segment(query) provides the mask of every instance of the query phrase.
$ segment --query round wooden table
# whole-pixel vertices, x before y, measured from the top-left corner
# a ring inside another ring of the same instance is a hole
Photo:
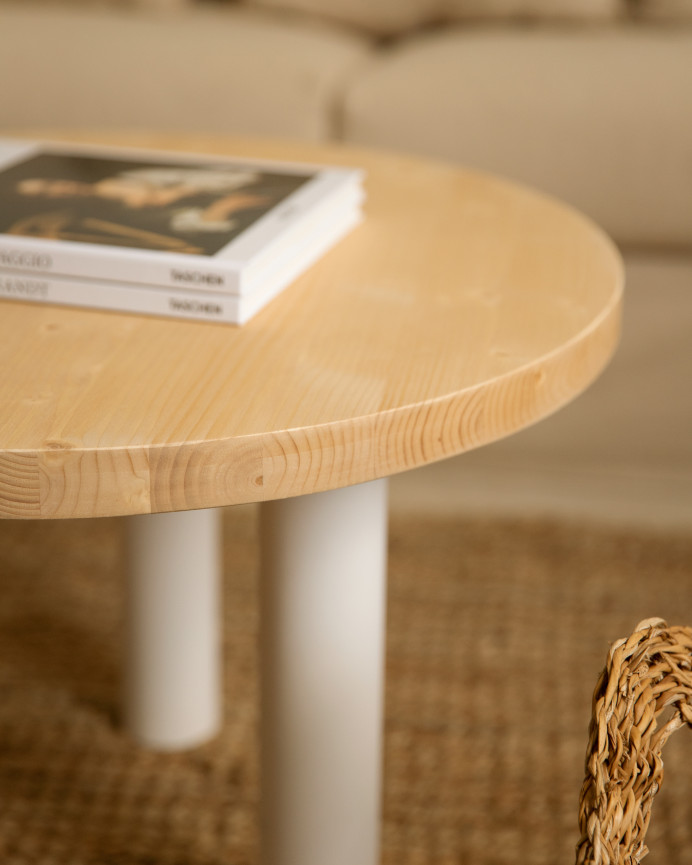
[[[263,862],[273,865],[375,865],[380,797],[387,476],[483,445],[540,420],[579,394],[603,369],[618,340],[623,282],[622,262],[609,239],[581,214],[541,195],[493,177],[406,156],[329,146],[226,140],[159,139],[146,137],[100,141],[246,156],[360,166],[367,171],[366,221],[243,328],[4,302],[0,310],[0,515],[7,518],[42,519],[128,515],[129,582],[128,725],[135,737],[156,748],[188,747],[209,737],[219,724],[217,507],[262,501],[262,640]]]

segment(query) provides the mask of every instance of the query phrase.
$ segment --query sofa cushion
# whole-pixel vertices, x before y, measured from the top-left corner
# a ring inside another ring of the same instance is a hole
[[[450,0],[448,7],[450,16],[455,19],[476,19],[485,20],[510,19],[597,21],[615,18],[624,11],[624,0],[555,0]]]
[[[334,102],[343,82],[367,54],[367,46],[354,36],[315,26],[304,27],[232,5],[209,9],[190,7],[171,15],[78,6],[18,2],[1,6],[0,37],[0,127],[21,127],[103,129],[142,129],[218,133],[235,132],[317,138],[330,135]]]
[[[348,141],[437,155],[524,181],[563,198],[595,217],[620,243],[692,246],[692,113],[686,108],[692,104],[692,29],[623,27],[572,31],[524,28],[504,31],[470,28],[428,36],[394,48],[366,69],[347,93],[342,129]]]
[[[625,0],[529,0],[245,0],[255,6],[304,13],[342,23],[376,35],[397,35],[406,34],[418,26],[460,19],[526,18],[556,20],[600,20],[615,17]]]
[[[69,7],[81,7],[90,6],[100,8],[106,7],[121,8],[146,7],[167,10],[171,10],[196,2],[196,0],[54,0],[52,6]],[[26,5],[33,4],[38,5],[45,4],[46,0],[25,0]],[[0,15],[6,3],[13,4],[17,0],[0,0]]]
[[[662,21],[679,22],[692,21],[692,0],[632,0],[634,13],[641,18]]]
[[[160,9],[165,11],[169,11],[177,9],[189,4],[192,0],[135,0],[136,4],[141,7],[147,8]]]
[[[323,19],[344,24],[373,35],[395,35],[405,33],[437,17],[440,0],[316,0],[245,0],[250,4],[258,7],[303,13]]]

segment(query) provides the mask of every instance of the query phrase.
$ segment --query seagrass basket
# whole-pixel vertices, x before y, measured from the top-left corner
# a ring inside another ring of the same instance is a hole
[[[663,774],[662,749],[670,735],[685,724],[692,725],[692,627],[670,627],[661,619],[648,619],[639,623],[632,635],[613,644],[594,694],[585,769],[586,773],[580,797],[579,818],[581,838],[577,848],[577,865],[635,865],[648,853],[645,841],[653,800],[661,785]]]

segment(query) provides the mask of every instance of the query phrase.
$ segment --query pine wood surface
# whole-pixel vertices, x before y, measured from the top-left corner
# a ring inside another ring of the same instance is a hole
[[[574,398],[601,372],[615,348],[619,333],[623,280],[622,260],[607,237],[589,221],[564,205],[503,180],[418,158],[330,145],[140,136],[76,136],[71,139],[359,166],[367,171],[366,221],[242,328],[1,301],[0,321],[0,516],[19,518],[89,517],[188,509],[274,499],[340,487],[399,472],[485,444],[534,423]]]

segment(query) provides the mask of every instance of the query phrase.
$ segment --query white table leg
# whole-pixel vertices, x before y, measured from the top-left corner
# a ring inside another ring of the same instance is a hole
[[[212,509],[183,512],[127,517],[127,555],[128,559],[125,721],[131,735],[143,745],[162,750],[176,750],[194,746],[212,737],[218,730],[221,720],[220,573],[220,511]]]
[[[262,609],[260,621],[262,652],[262,865],[377,865],[379,837],[387,528],[387,481],[381,480],[353,487],[265,504],[262,508]]]

